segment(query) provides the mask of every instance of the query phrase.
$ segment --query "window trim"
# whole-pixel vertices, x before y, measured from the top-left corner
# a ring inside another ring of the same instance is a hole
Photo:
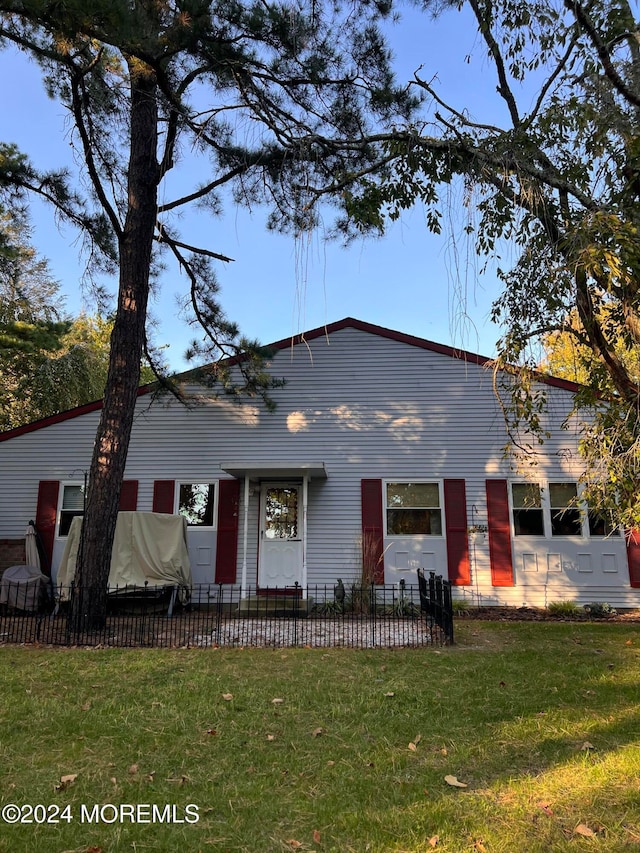
[[[219,488],[219,479],[215,477],[209,478],[204,477],[197,479],[176,479],[174,490],[174,514],[183,516],[180,512],[180,491],[182,486],[187,485],[200,485],[207,484],[214,487],[214,494],[211,525],[192,525],[187,521],[187,527],[189,531],[206,531],[217,530],[218,520]]]
[[[446,540],[446,524],[444,502],[443,480],[439,478],[388,478],[382,480],[382,502],[384,533],[384,537],[390,539],[403,541],[408,539],[423,538],[429,540]],[[421,484],[436,485],[438,488],[439,507],[441,524],[441,532],[437,534],[429,533],[419,533],[401,534],[389,533],[387,525],[387,512],[389,508],[387,504],[387,486],[390,484]]]

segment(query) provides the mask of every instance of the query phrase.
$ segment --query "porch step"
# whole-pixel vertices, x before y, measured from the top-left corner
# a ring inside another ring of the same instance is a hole
[[[313,599],[309,597],[305,599],[284,593],[275,593],[270,595],[250,595],[241,599],[238,606],[238,612],[249,615],[263,613],[268,613],[278,615],[290,615],[295,613],[306,616],[313,606]]]

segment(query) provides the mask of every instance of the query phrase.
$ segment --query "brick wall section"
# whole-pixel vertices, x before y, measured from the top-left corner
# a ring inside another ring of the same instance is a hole
[[[3,574],[5,569],[14,565],[24,564],[26,562],[25,549],[25,541],[23,537],[22,539],[0,539],[0,576]]]

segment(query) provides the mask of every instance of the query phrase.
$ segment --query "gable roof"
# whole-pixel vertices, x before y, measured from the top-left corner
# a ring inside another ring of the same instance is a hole
[[[265,345],[266,349],[278,351],[330,335],[335,332],[345,329],[356,329],[372,335],[385,338],[482,366],[492,366],[494,359],[461,349],[442,344],[356,319],[348,317],[341,320]],[[96,411],[102,408],[104,400],[100,399],[4,432],[0,433],[0,442]],[[570,381],[540,374],[540,381],[551,386],[558,387],[574,393],[581,389],[578,384]],[[156,382],[139,387],[137,394],[141,396],[151,393],[156,387]],[[231,365],[237,358],[230,358],[225,361]],[[180,375],[187,376],[193,371],[188,371]]]

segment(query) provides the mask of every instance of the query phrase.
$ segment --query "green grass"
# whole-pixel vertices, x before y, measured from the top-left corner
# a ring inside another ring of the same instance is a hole
[[[470,623],[457,626],[457,644],[454,648],[381,651],[319,650],[64,650],[0,647],[0,793],[2,803],[70,806],[71,823],[0,826],[0,853],[27,851],[239,851],[257,853],[302,850],[366,853],[424,853],[428,851],[505,853],[591,850],[638,851],[640,842],[640,635],[635,625],[575,623]],[[194,824],[81,824],[81,804],[175,804],[180,818],[187,803],[198,806],[199,821]],[[451,774],[469,786],[455,789],[444,781]],[[61,776],[77,774],[74,784],[58,789]]]

